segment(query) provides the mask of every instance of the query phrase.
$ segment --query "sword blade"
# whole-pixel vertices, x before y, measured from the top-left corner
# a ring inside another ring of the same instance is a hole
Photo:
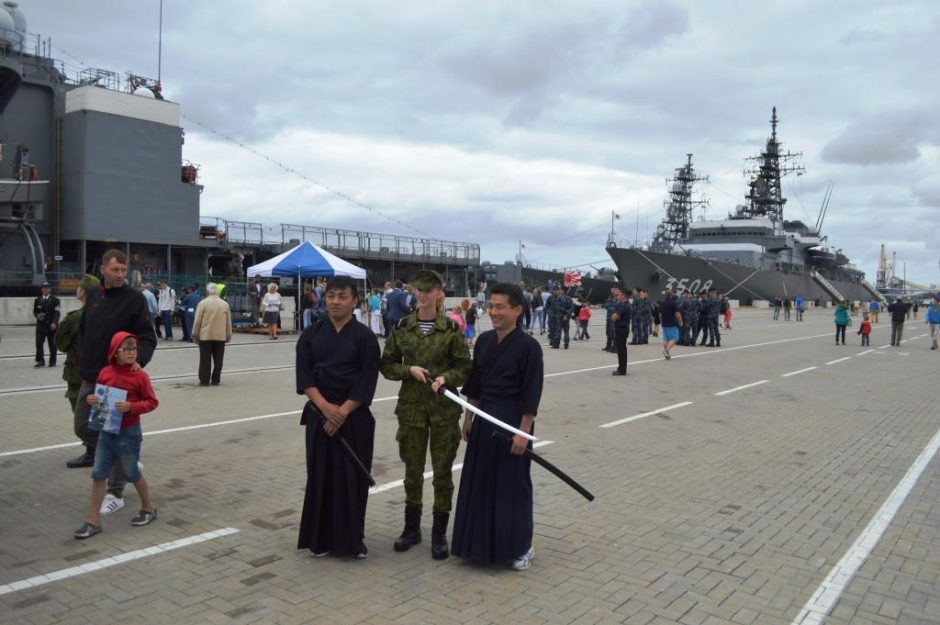
[[[451,391],[445,389],[443,394],[450,399],[473,413],[505,430],[531,441],[538,441],[539,439],[532,435],[510,425],[497,418],[490,415],[468,402],[464,400]]]

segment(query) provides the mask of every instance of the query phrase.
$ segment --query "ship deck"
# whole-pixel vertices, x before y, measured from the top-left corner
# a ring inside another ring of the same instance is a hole
[[[734,330],[723,337],[721,349],[677,347],[672,361],[663,360],[658,343],[630,348],[629,376],[613,378],[615,356],[600,350],[604,335],[602,310],[592,319],[592,339],[565,350],[545,349],[546,381],[536,433],[544,440],[539,452],[582,482],[598,498],[591,504],[539,467],[534,465],[536,559],[527,573],[429,558],[431,480],[425,483],[425,542],[405,554],[391,550],[403,518],[402,468],[395,441],[395,384],[380,378],[373,410],[377,420],[374,473],[379,485],[369,499],[366,537],[368,560],[314,559],[295,549],[305,479],[303,439],[298,423],[301,400],[294,392],[292,336],[275,342],[238,334],[227,348],[221,387],[197,386],[197,349],[186,343],[161,343],[149,367],[161,406],[145,417],[142,459],[161,516],[147,528],[130,527],[138,495],[128,486],[128,507],[103,521],[104,533],[84,542],[71,538],[88,511],[88,470],[66,470],[65,461],[78,453],[60,369],[32,369],[32,328],[0,328],[0,393],[3,439],[0,445],[0,622],[21,624],[152,623],[491,623],[711,625],[937,623],[940,612],[940,412],[940,389],[923,371],[937,368],[922,319],[909,322],[901,347],[887,347],[890,325],[883,317],[872,333],[871,347],[834,346],[831,311],[808,311],[804,323],[773,321],[766,311],[735,311]]]

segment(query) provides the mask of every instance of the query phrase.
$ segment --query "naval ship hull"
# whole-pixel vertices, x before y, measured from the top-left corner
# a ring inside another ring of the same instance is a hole
[[[881,298],[861,281],[826,275],[824,279],[838,293],[831,293],[819,280],[809,273],[788,273],[756,268],[747,265],[711,260],[698,257],[628,248],[611,247],[607,250],[616,265],[624,288],[644,288],[652,294],[662,294],[666,289],[699,291],[713,287],[730,298],[745,302],[751,300],[772,300],[776,297],[801,297],[805,300],[824,302],[840,298],[864,301]]]

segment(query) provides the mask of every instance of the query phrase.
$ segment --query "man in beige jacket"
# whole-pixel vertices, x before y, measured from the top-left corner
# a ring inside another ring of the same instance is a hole
[[[216,283],[208,283],[206,287],[206,298],[202,299],[197,306],[192,331],[193,339],[198,343],[200,356],[198,377],[200,386],[219,385],[223,361],[225,346],[231,339],[232,331],[231,315],[228,303],[219,297],[217,293],[218,289]],[[210,359],[212,364],[210,377]]]

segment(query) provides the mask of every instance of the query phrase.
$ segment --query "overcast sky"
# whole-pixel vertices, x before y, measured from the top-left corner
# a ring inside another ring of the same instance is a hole
[[[621,242],[645,241],[664,214],[665,180],[692,153],[697,170],[711,179],[698,188],[708,197],[707,218],[722,217],[744,200],[746,157],[758,153],[768,136],[771,107],[777,106],[783,148],[803,152],[806,175],[785,180],[786,217],[815,223],[827,182],[835,184],[823,232],[874,280],[881,243],[898,254],[898,273],[925,283],[940,282],[940,92],[937,63],[940,53],[940,1],[768,0],[761,2],[669,0],[416,1],[302,0],[199,2],[165,0],[162,78],[167,98],[181,103],[186,131],[185,157],[202,165],[202,214],[265,223],[299,223],[479,242],[484,260],[512,260],[522,240],[528,261],[545,266],[604,264],[612,209],[624,217],[615,224]],[[30,31],[53,37],[54,55],[75,70],[87,65],[151,76],[157,75],[158,0],[107,0],[92,2],[20,0]],[[198,127],[196,120],[376,209],[368,211],[281,170],[249,152]]]

